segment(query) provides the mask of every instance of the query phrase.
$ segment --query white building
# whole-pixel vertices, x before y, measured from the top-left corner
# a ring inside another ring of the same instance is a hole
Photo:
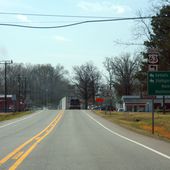
[[[141,98],[140,96],[122,96],[123,108],[125,111],[138,112],[151,112],[152,110],[152,96],[146,96]],[[154,106],[155,110],[158,110],[162,109],[163,105],[163,96],[155,96],[154,101]],[[166,110],[170,110],[170,96],[165,96],[165,104]]]

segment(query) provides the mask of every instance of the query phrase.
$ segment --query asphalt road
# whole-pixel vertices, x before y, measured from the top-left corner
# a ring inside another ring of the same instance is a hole
[[[71,110],[64,111],[64,115],[61,111],[44,110],[18,120],[14,120],[0,123],[0,169],[8,169],[12,170],[16,169],[23,170],[170,170],[170,143],[137,134],[113,124],[95,115],[89,111]]]

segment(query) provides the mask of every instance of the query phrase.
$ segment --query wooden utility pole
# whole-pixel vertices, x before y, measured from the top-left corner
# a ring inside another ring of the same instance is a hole
[[[4,61],[0,61],[0,64],[4,64],[5,65],[4,72],[5,72],[4,75],[4,112],[5,112],[9,111],[7,109],[8,106],[7,97],[8,92],[6,91],[8,90],[7,87],[7,66],[8,64],[12,64],[14,62],[11,60],[6,60]]]

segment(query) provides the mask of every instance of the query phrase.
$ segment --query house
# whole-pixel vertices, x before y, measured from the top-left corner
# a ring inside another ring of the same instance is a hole
[[[13,111],[15,107],[16,95],[7,95],[7,111]],[[4,112],[5,110],[5,95],[0,95],[0,112]]]
[[[17,111],[21,111],[25,110],[26,106],[25,102],[23,101],[25,100],[19,99],[21,100],[17,100],[16,95],[7,95],[7,112]],[[0,112],[4,112],[5,110],[5,95],[0,95]]]
[[[123,108],[125,111],[134,112],[151,112],[152,110],[152,96],[142,96],[144,97],[136,96],[122,96]],[[157,110],[161,110],[163,107],[163,96],[154,96],[154,109]],[[165,106],[166,110],[170,110],[170,96],[165,96]]]

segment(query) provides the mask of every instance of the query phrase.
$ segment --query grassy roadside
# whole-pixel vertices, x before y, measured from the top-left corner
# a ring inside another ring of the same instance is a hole
[[[0,122],[3,121],[17,118],[21,117],[25,115],[31,114],[33,112],[29,111],[24,111],[26,112],[19,112],[5,113],[0,113]]]
[[[166,140],[170,142],[170,113],[166,113],[165,115],[161,113],[155,113],[155,134],[153,135],[151,134],[152,128],[152,117],[151,113],[146,113],[142,112],[138,113],[124,112],[112,112],[98,111],[94,111],[96,114],[110,121],[118,124],[127,128],[143,134],[160,138]]]

